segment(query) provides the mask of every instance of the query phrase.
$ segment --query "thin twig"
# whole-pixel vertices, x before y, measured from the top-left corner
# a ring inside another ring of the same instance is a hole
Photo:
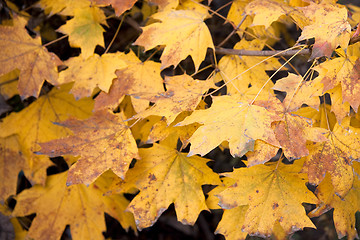
[[[215,51],[218,54],[234,55],[249,56],[274,56],[272,55],[281,56],[292,56],[297,53],[297,55],[310,55],[311,53],[310,49],[304,49],[299,52],[299,50],[295,50],[289,49],[288,51],[284,50],[247,50],[243,49],[239,50],[240,49],[234,49],[216,48]]]
[[[111,41],[105,51],[104,54],[106,54],[109,50],[116,38],[123,23],[125,16],[126,18],[126,13],[121,19],[121,20],[115,33]]]
[[[225,44],[239,29],[242,24],[245,20],[247,16],[248,15],[244,15],[244,16],[241,20],[240,22],[234,30],[233,28],[233,31],[220,43],[217,47],[219,48]]]

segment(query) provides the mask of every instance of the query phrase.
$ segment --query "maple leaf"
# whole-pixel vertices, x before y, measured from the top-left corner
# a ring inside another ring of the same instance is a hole
[[[321,104],[318,111],[310,107],[304,107],[294,112],[292,112],[292,114],[307,118],[312,120],[312,126],[314,127],[318,127],[326,129],[333,130],[334,127],[336,123],[336,118],[335,114],[331,111],[331,106],[327,104]]]
[[[225,236],[226,239],[246,239],[248,232],[244,231],[240,228],[238,227],[243,225],[245,221],[245,215],[249,207],[245,205],[244,206],[240,206],[230,209],[225,209],[221,220],[216,229],[215,233],[217,234],[219,233]]]
[[[275,146],[280,146],[271,128],[271,123],[275,121],[280,121],[281,119],[275,112],[271,112],[262,107],[238,101],[236,98],[229,96],[222,96],[218,97],[213,97],[213,102],[210,108],[205,110],[197,110],[183,121],[176,125],[181,126],[196,122],[204,125],[198,128],[190,139],[191,147],[189,155],[197,154],[204,155],[216,147],[224,141],[229,141],[230,153],[234,156],[241,156],[254,149],[254,143],[256,139],[261,139]]]
[[[220,206],[225,209],[230,209],[248,205],[243,224],[238,226],[231,224],[226,225],[221,221],[219,226],[222,226],[222,232],[227,231],[234,231],[235,227],[245,232],[262,236],[268,236],[272,233],[274,224],[278,221],[286,233],[290,233],[299,229],[306,227],[315,227],[306,214],[305,210],[302,204],[303,202],[312,203],[318,203],[317,199],[306,186],[307,179],[306,174],[300,173],[302,161],[296,161],[291,165],[286,165],[280,162],[268,163],[265,165],[258,165],[248,168],[242,168],[236,169],[232,172],[224,175],[235,180],[235,183],[217,195],[220,200]],[[237,218],[234,214],[232,218]]]
[[[39,37],[34,39],[29,36],[25,28],[26,20],[20,17],[13,18],[13,26],[0,26],[0,48],[4,50],[0,57],[0,63],[2,66],[0,70],[0,75],[8,73],[16,68],[20,70],[18,85],[19,92],[22,98],[26,98],[30,96],[38,97],[44,80],[56,85],[58,77],[57,66],[61,64],[61,62],[55,54],[48,52],[46,48],[41,45],[41,38]]]
[[[242,23],[243,16],[245,9],[246,5],[252,0],[234,0],[232,3],[228,13],[227,18],[228,19],[233,22],[237,27],[241,21]],[[243,19],[243,23],[239,27],[239,32],[242,34],[246,28],[247,26],[248,28],[251,24],[253,19],[249,16],[248,15],[244,21]]]
[[[255,15],[252,25],[264,25],[266,29],[267,28],[275,21],[277,21],[280,17],[284,15],[288,15],[290,12],[294,11],[294,8],[279,2],[271,0],[255,0],[251,2],[245,7],[245,13],[248,15]]]
[[[360,157],[360,152],[358,149],[359,138],[360,134],[358,130],[348,125],[349,125],[349,119],[343,121],[342,126],[336,124],[333,130],[329,132],[326,137],[330,140],[324,142],[307,144],[310,154],[305,157],[305,162],[302,170],[307,173],[309,178],[309,183],[318,185],[324,178],[327,171],[331,176],[332,183],[335,191],[339,196],[343,196],[350,190],[354,178],[354,174],[351,165],[351,161]]]
[[[93,55],[96,45],[104,46],[104,42],[103,35],[104,30],[100,24],[106,25],[106,19],[105,15],[101,9],[97,7],[85,7],[83,8],[78,8],[74,10],[74,18],[67,21],[65,25],[61,26],[57,31],[64,33],[69,35],[69,42],[72,47],[80,47],[84,58],[87,58]]]
[[[132,102],[143,101],[142,99],[135,99],[143,94],[148,95],[156,95],[159,93],[164,91],[163,80],[160,74],[161,70],[160,71],[161,64],[153,61],[149,61],[141,62],[131,50],[130,52],[121,58],[126,63],[127,67],[116,71],[117,78],[114,79],[108,93],[102,92],[96,97],[94,109],[97,110],[109,108],[114,109],[118,106],[123,99],[124,95],[132,95]],[[146,101],[146,108],[150,101]]]
[[[181,126],[174,126],[179,122],[183,120],[187,116],[189,116],[189,112],[182,112],[169,126],[165,119],[161,119],[161,120],[152,125],[149,136],[149,140],[148,143],[153,143],[159,141],[163,145],[171,147],[176,148],[179,139],[182,142],[183,146],[187,146],[187,141],[198,127],[201,125],[194,123],[189,125]]]
[[[335,87],[341,83],[342,94],[343,102],[347,101],[351,106],[355,110],[357,110],[360,103],[359,97],[355,97],[360,93],[359,81],[360,77],[360,63],[359,56],[351,54],[353,52],[356,54],[358,54],[355,49],[360,47],[360,43],[357,43],[349,46],[349,51],[350,55],[343,55],[339,57],[329,61],[322,63],[313,69],[319,72],[318,78],[324,85],[323,93],[324,92]]]
[[[322,201],[316,208],[309,213],[309,217],[317,217],[333,208],[334,208],[333,217],[335,226],[339,240],[347,235],[349,239],[354,239],[358,237],[356,229],[355,216],[356,212],[360,210],[360,180],[357,176],[354,180],[352,187],[346,195],[342,199],[337,195],[333,186],[332,183],[330,174],[326,174],[323,180],[316,189],[316,194],[318,198]],[[360,169],[359,163],[354,162],[358,167],[358,174]]]
[[[95,0],[96,3],[100,5],[111,5],[115,10],[116,15],[120,16],[122,14],[127,10],[128,10],[138,1],[136,0]]]
[[[331,89],[326,92],[327,93],[330,95],[331,99],[331,111],[335,113],[336,118],[340,124],[344,118],[350,114],[350,105],[348,102],[344,102],[342,94],[342,92],[341,83],[334,88]]]
[[[171,9],[173,9],[177,7],[179,3],[179,0],[149,0],[149,3],[152,4],[156,5],[158,6],[160,11],[165,11]]]
[[[253,151],[250,151],[246,153],[247,161],[247,166],[253,166],[258,164],[262,164],[268,161],[276,155],[279,149],[279,147],[274,146],[265,142],[261,140],[256,140],[254,144],[254,148]]]
[[[258,64],[262,61],[267,57],[258,57],[242,56],[232,55],[222,57],[218,64],[218,68],[220,71],[216,76],[214,80],[219,81],[224,80],[227,85],[227,92],[230,94],[243,94],[250,89],[254,92],[258,92],[263,86],[269,78],[265,70],[274,70],[278,69],[281,65],[277,60],[273,58],[263,62],[264,63]],[[233,47],[236,49],[262,50],[266,41],[267,40],[259,40],[247,41],[243,39]],[[272,82],[266,85],[263,92],[267,92],[273,86]]]
[[[0,77],[0,94],[6,101],[15,95],[18,95],[19,93],[17,88],[19,75],[19,71],[17,69],[1,76]]]
[[[170,77],[166,77],[165,80],[167,91],[159,94],[155,96],[150,96],[149,100],[152,102],[155,102],[155,105],[146,110],[135,115],[134,118],[145,118],[151,115],[157,115],[166,117],[166,120],[168,124],[172,123],[179,114],[184,111],[193,111],[200,102],[204,92],[215,85],[210,81],[195,80],[190,76],[185,74],[183,75]],[[146,96],[142,97],[146,99]]]
[[[91,183],[104,172],[109,169],[123,179],[133,158],[138,158],[137,146],[129,128],[123,121],[124,119],[121,114],[113,114],[106,110],[102,110],[94,113],[89,119],[83,120],[79,120],[72,118],[58,124],[70,129],[75,135],[62,139],[58,139],[48,142],[39,144],[42,148],[39,153],[48,155],[52,157],[64,155],[82,156],[69,170],[69,174],[67,184],[72,184],[83,183],[87,185]]]
[[[310,59],[317,58],[323,56],[330,57],[333,51],[339,46],[344,49],[346,49],[348,45],[350,39],[351,27],[347,20],[348,16],[347,9],[344,7],[339,7],[333,4],[327,3],[315,4],[317,3],[310,2],[310,5],[302,8],[301,9],[305,16],[311,20],[312,25],[305,26],[298,40],[299,41],[315,37],[315,41]]]
[[[285,98],[283,101],[284,106],[286,107],[287,111],[291,112],[299,109],[305,102],[309,106],[319,110],[320,101],[319,96],[323,95],[323,85],[318,79],[311,81],[304,81],[302,77],[293,73],[289,73],[287,77],[277,80],[275,84],[272,89],[285,92],[287,93]]]
[[[79,9],[88,7],[91,5],[90,1],[86,0],[59,0],[55,1],[51,0],[40,0],[39,3],[42,8],[44,8],[46,14],[51,14],[49,15],[58,14],[69,15],[73,16],[76,9]]]
[[[296,159],[309,155],[309,151],[306,146],[307,140],[318,142],[322,142],[327,140],[327,138],[323,136],[328,132],[325,129],[312,127],[311,121],[307,119],[294,115],[290,113],[283,113],[283,117],[284,121],[280,122],[276,122],[274,125],[274,130],[276,138],[279,142],[284,152],[284,154],[289,160]]]
[[[257,104],[264,107],[269,110],[279,113],[277,114],[282,117],[282,121],[274,122],[272,125],[276,138],[279,142],[283,151],[284,155],[290,160],[299,158],[310,154],[306,146],[307,140],[315,142],[320,142],[328,140],[324,135],[328,132],[326,129],[314,127],[313,128],[311,119],[298,116],[288,111],[284,103],[279,104],[277,98],[272,100],[265,101],[258,101]]]
[[[37,183],[41,183],[45,181],[46,169],[51,163],[47,156],[37,156],[32,153],[39,150],[37,143],[48,141],[69,135],[71,132],[67,129],[52,123],[55,122],[63,121],[71,115],[81,119],[90,116],[93,105],[93,101],[88,98],[84,98],[76,102],[72,95],[68,93],[72,86],[68,84],[60,87],[60,89],[54,88],[46,95],[40,97],[28,107],[17,113],[12,113],[8,116],[2,119],[0,123],[0,137],[6,137],[14,134],[18,134],[20,143],[24,149],[23,151],[24,155],[27,159],[28,171],[25,171],[26,176],[33,182]]]
[[[18,141],[17,135],[12,135],[5,138],[0,138],[0,178],[4,180],[0,184],[0,204],[3,204],[10,195],[15,195],[16,193],[18,174],[25,165],[25,160],[23,156],[22,157],[21,147]]]
[[[104,213],[109,207],[109,203],[104,202],[113,200],[112,207],[123,211],[126,206],[120,206],[125,202],[115,202],[116,200],[103,195],[102,190],[106,180],[100,180],[87,187],[81,184],[75,185],[68,187],[66,185],[67,171],[59,174],[49,176],[44,187],[36,185],[29,189],[23,191],[16,197],[17,203],[12,214],[15,216],[23,216],[36,213],[36,217],[32,223],[27,236],[34,239],[60,239],[66,225],[70,225],[73,239],[103,239],[103,233],[106,229]],[[131,218],[128,213],[122,212],[121,214],[128,214],[122,217]]]
[[[89,97],[92,93],[95,88],[98,87],[103,91],[108,92],[114,78],[116,77],[115,70],[123,68],[127,66],[122,59],[123,54],[119,52],[115,53],[106,53],[101,56],[94,54],[86,59],[81,56],[71,58],[64,63],[69,67],[60,73],[58,82],[61,83],[75,82],[72,88],[71,92],[75,97],[77,99],[84,97]]]
[[[160,20],[161,22],[154,23],[143,28],[143,32],[134,44],[144,46],[146,51],[155,47],[158,45],[166,45],[160,59],[162,63],[162,69],[163,69],[172,65],[176,66],[189,55],[192,57],[195,67],[195,71],[197,71],[206,54],[207,48],[215,49],[212,40],[209,30],[203,20],[208,16],[194,11],[186,10],[171,10],[173,11],[159,12],[153,15],[152,18]]]
[[[175,209],[178,220],[185,224],[194,224],[198,216],[202,210],[208,210],[205,202],[205,198],[201,186],[207,184],[220,185],[219,176],[210,169],[205,163],[209,160],[196,156],[186,157],[186,153],[181,153],[172,148],[158,144],[154,144],[151,148],[143,149],[138,149],[141,159],[136,163],[134,168],[130,169],[127,173],[125,180],[128,184],[134,184],[140,189],[140,193],[132,200],[128,208],[134,215],[139,230],[153,225],[160,216],[168,207],[171,203],[175,203]]]

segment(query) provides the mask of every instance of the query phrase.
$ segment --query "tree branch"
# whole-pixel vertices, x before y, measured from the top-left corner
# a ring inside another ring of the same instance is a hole
[[[240,49],[242,50],[234,49],[216,48],[215,51],[218,54],[234,55],[251,56],[270,56],[274,55],[279,56],[292,56],[297,53],[299,54],[297,55],[310,55],[311,53],[310,49],[296,50],[287,50],[289,51],[283,50],[261,50],[263,51],[257,50],[246,50]]]

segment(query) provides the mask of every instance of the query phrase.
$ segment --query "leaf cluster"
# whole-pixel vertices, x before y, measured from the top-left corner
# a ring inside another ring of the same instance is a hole
[[[173,203],[178,221],[185,225],[194,225],[202,211],[221,209],[224,213],[215,231],[228,239],[245,239],[248,235],[283,239],[303,228],[317,228],[311,220],[333,209],[333,219],[338,237],[357,238],[355,215],[360,209],[360,36],[360,7],[350,4],[340,4],[335,0],[236,0],[217,6],[222,1],[176,0],[60,0],[41,0],[23,10],[10,1],[4,1],[5,14],[0,25],[0,117],[0,214],[12,216],[17,238],[40,239],[60,239],[68,224],[73,239],[102,239],[106,230],[105,213],[117,220],[125,230],[131,229],[136,233],[155,224],[164,211]],[[233,160],[240,162],[232,171],[221,171],[224,162],[213,155],[214,151],[229,152]],[[36,214],[28,228],[19,226],[19,218]],[[49,172],[56,159],[61,159],[66,166],[54,173]],[[25,190],[18,185],[18,173],[32,185]],[[35,16],[34,9],[38,9],[43,17]],[[210,185],[212,190],[203,192]]]

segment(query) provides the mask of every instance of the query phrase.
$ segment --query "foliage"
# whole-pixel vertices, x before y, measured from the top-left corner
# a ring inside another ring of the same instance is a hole
[[[122,0],[41,0],[24,11],[10,1],[4,2],[5,15],[0,26],[0,97],[0,150],[0,213],[11,216],[18,238],[59,239],[69,224],[72,239],[101,239],[106,229],[104,212],[117,220],[125,230],[139,231],[154,225],[164,211],[173,203],[179,222],[193,226],[202,210],[222,209],[224,213],[215,232],[224,235],[226,239],[245,239],[247,235],[282,239],[303,228],[317,228],[311,220],[333,209],[333,218],[338,237],[357,238],[355,215],[360,209],[360,36],[360,8],[350,4],[340,4],[335,0],[234,0],[226,4],[220,1],[176,0],[150,0],[146,1]],[[218,171],[211,162],[221,164],[221,160],[210,154],[217,149],[230,154],[239,164],[230,172]],[[16,219],[36,213],[26,232]],[[35,18],[30,9],[40,9],[45,17],[37,26],[30,26]],[[68,166],[53,173],[49,170],[59,156]],[[125,25],[138,35],[128,38],[121,30]],[[31,185],[25,189],[16,182],[25,176]],[[48,19],[57,17],[61,23],[56,27],[47,25]],[[65,57],[61,44],[66,45],[70,55]],[[118,46],[116,42],[125,42],[124,46]],[[220,10],[228,5],[228,11]],[[210,184],[213,190],[206,190]]]

